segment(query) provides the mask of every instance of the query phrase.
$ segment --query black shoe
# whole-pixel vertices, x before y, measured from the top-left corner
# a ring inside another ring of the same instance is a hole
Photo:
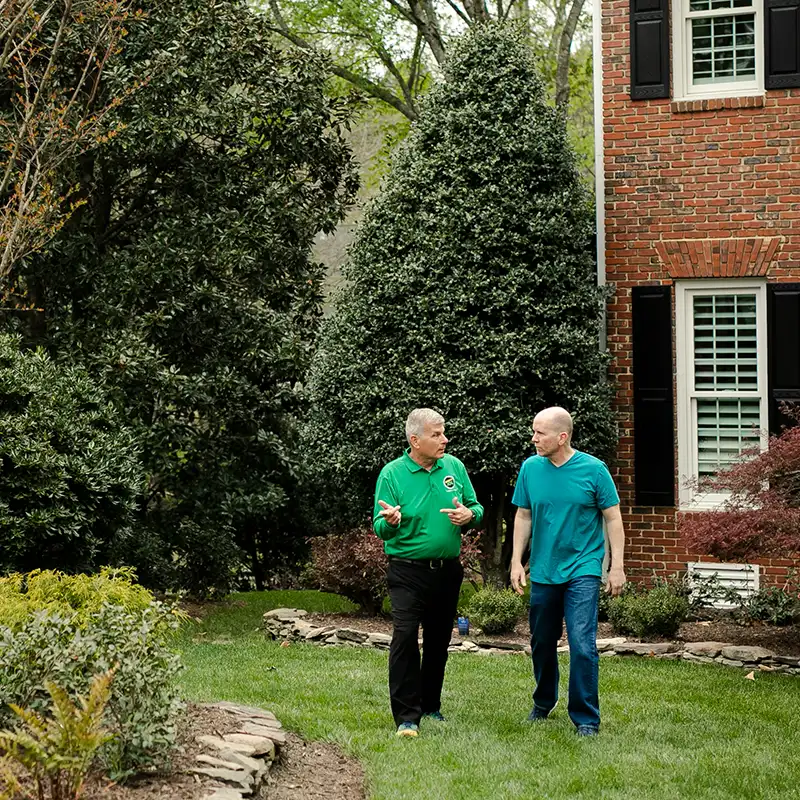
[[[576,734],[581,737],[593,737],[599,735],[599,729],[596,727],[586,725],[582,725],[577,727]]]
[[[543,721],[547,719],[558,704],[558,699],[555,705],[550,709],[546,711],[535,706],[534,706],[528,716],[528,722],[534,722]]]

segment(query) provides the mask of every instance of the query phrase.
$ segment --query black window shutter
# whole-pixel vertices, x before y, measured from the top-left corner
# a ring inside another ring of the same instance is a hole
[[[766,88],[783,88],[800,86],[800,0],[765,0],[765,66]]]
[[[633,400],[634,404],[634,475],[636,504],[646,506],[675,506],[675,469],[674,454],[672,318],[671,288],[667,286],[639,286],[632,289]]]
[[[800,403],[800,283],[768,284],[768,335],[767,339],[768,353],[769,428],[771,433],[778,434],[782,427],[795,424],[793,420],[780,412],[780,402]]]
[[[630,11],[630,48],[631,98],[635,100],[653,98],[666,98],[670,96],[669,89],[669,0],[631,0]]]

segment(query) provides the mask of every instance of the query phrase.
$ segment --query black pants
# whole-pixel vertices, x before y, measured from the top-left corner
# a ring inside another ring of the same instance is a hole
[[[464,571],[458,558],[439,562],[420,561],[413,563],[390,558],[387,574],[387,579],[392,608],[393,630],[389,659],[389,686],[392,712],[397,725],[406,721],[418,724],[422,714],[440,711],[441,694],[448,651]],[[423,656],[420,664],[418,636],[420,623],[423,629]]]

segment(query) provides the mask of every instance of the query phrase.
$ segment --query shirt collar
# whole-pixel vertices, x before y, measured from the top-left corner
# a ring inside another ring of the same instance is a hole
[[[430,470],[426,470],[411,458],[410,453],[410,447],[404,451],[404,462],[409,471],[414,472],[424,471],[431,472],[441,468],[441,459],[436,460]]]

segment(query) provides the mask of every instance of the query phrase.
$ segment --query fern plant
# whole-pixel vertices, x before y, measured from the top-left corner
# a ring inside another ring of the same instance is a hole
[[[51,715],[42,715],[11,703],[11,708],[21,722],[20,729],[0,731],[0,773],[5,779],[9,791],[0,796],[3,800],[24,796],[35,800],[77,800],[93,761],[100,747],[113,736],[103,728],[103,716],[110,697],[111,685],[116,667],[93,677],[87,697],[79,697],[75,704],[64,689],[49,681],[44,684],[51,699]],[[32,778],[35,794],[27,793],[11,766],[20,766]]]

